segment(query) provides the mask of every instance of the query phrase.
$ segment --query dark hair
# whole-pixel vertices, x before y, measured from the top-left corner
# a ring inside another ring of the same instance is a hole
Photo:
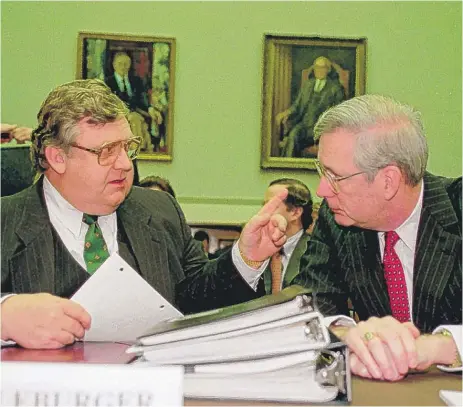
[[[288,191],[288,195],[284,202],[290,210],[295,207],[300,207],[304,209],[301,217],[301,220],[304,230],[310,227],[313,221],[312,217],[313,205],[312,197],[309,189],[304,183],[296,179],[288,178],[283,178],[272,181],[269,185],[269,187],[275,185],[282,185],[286,187]]]
[[[209,236],[206,231],[200,230],[196,232],[195,232],[194,236],[194,240],[201,241],[207,240],[208,243],[209,241]]]
[[[156,187],[169,194],[173,197],[176,198],[175,192],[167,179],[157,176],[147,176],[140,181],[139,183],[139,187],[150,188]]]

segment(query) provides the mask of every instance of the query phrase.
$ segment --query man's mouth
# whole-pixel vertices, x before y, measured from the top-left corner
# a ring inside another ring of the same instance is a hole
[[[125,178],[121,178],[123,179],[118,179],[110,181],[109,183],[115,185],[120,185],[124,183],[125,182]]]

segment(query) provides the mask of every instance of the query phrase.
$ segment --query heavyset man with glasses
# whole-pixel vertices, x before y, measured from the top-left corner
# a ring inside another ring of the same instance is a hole
[[[91,323],[91,317],[80,305],[68,299],[110,255],[117,252],[125,260],[151,285],[170,302],[177,305],[183,312],[189,312],[177,297],[176,289],[188,291],[189,285],[178,284],[187,274],[216,274],[219,280],[204,285],[218,298],[216,302],[209,302],[202,294],[192,300],[198,310],[231,304],[234,300],[236,292],[219,291],[220,274],[214,271],[221,265],[222,274],[241,279],[229,257],[209,262],[194,240],[177,203],[170,195],[132,186],[133,176],[132,160],[137,156],[140,143],[133,135],[126,118],[128,113],[126,106],[103,82],[96,80],[79,80],[59,86],[48,95],[38,114],[38,127],[33,131],[31,153],[35,168],[43,174],[33,186],[13,196],[4,198],[1,203],[2,219],[1,279],[2,287],[2,340],[13,340],[27,348],[56,348],[71,343],[77,338],[82,338]],[[191,295],[185,292],[184,297],[190,299]]]
[[[462,180],[439,177],[426,172],[428,150],[420,114],[410,107],[381,96],[365,95],[346,101],[324,113],[316,125],[315,132],[319,145],[317,167],[321,180],[316,193],[324,199],[314,231],[294,282],[312,288],[317,294],[317,302],[324,315],[332,315],[332,327],[351,349],[351,365],[353,372],[365,377],[387,380],[400,380],[412,367],[421,370],[432,364],[444,365],[444,369],[461,370],[462,314]],[[361,321],[356,327],[336,319],[335,315],[348,315],[347,302],[349,296]]]

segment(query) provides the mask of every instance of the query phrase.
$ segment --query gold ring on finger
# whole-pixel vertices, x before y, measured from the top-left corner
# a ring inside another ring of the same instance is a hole
[[[366,342],[370,341],[377,336],[376,335],[376,334],[372,332],[369,331],[364,334],[364,338]]]

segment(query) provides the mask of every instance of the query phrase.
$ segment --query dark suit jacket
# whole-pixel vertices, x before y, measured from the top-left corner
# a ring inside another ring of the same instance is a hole
[[[377,232],[352,227],[346,228],[337,225],[327,206],[324,202],[319,212],[319,217],[307,250],[301,261],[301,271],[294,282],[311,288],[317,293],[316,300],[320,309],[325,315],[348,314],[346,298],[351,297],[354,308],[362,321],[372,316],[385,316],[391,314],[387,289],[380,254]],[[461,324],[462,312],[462,182],[461,178],[453,180],[435,176],[427,173],[424,178],[424,189],[423,204],[417,237],[417,241],[413,279],[412,319],[416,326],[427,333],[440,324]]]
[[[106,83],[116,95],[128,105],[129,109],[133,111],[137,108],[147,111],[148,109],[147,101],[145,101],[145,91],[142,80],[138,77],[134,76],[129,76],[129,80],[133,94],[130,98],[125,92],[121,92],[114,74],[106,79]]]
[[[175,200],[168,194],[137,187],[133,187],[130,194],[117,210],[118,221],[124,229],[143,278],[168,300],[176,305],[184,312],[199,311],[235,303],[234,295],[245,289],[241,277],[234,267],[229,253],[214,261],[208,261],[200,247],[192,237],[181,210]],[[1,283],[3,292],[28,293],[46,292],[56,295],[63,295],[64,286],[63,273],[56,265],[54,240],[50,221],[43,195],[42,180],[15,195],[1,199],[2,240],[1,245]],[[202,275],[206,277],[201,287],[186,276]],[[234,285],[236,279],[238,283],[237,292],[230,289],[229,284]],[[193,309],[186,308],[189,304],[193,304]],[[186,291],[179,294],[177,289]],[[208,275],[215,276],[209,279]]]
[[[316,78],[312,78],[303,83],[296,99],[289,109],[290,112],[289,119],[294,121],[296,124],[302,122],[304,126],[312,129],[319,117],[325,110],[342,102],[344,98],[344,91],[342,86],[339,81],[327,78],[324,88],[319,93],[315,93],[314,87],[316,82]],[[318,98],[314,96],[318,94]]]

